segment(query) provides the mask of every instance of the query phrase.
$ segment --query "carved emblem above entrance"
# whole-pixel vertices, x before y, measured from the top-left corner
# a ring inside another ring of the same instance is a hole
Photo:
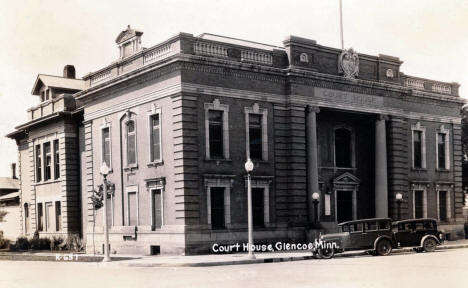
[[[351,48],[347,50],[343,50],[343,51],[339,56],[338,67],[339,73],[343,74],[344,77],[349,78],[355,78],[358,76],[359,72],[359,58],[357,53]]]

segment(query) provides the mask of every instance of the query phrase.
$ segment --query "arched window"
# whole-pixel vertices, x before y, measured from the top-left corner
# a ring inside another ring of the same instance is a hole
[[[127,165],[132,165],[136,164],[136,135],[135,122],[133,121],[128,121],[126,125],[126,129],[127,149]]]
[[[344,168],[352,167],[352,136],[351,131],[345,128],[337,128],[334,133],[335,143],[335,166],[338,167],[346,167]]]
[[[24,213],[25,231],[24,235],[25,234],[29,233],[29,207],[28,203],[25,203],[24,206]]]

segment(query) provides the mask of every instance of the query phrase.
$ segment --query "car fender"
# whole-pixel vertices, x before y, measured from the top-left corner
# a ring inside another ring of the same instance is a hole
[[[374,244],[374,249],[377,249],[377,244],[380,240],[385,239],[390,241],[392,246],[394,246],[394,241],[393,243],[392,238],[386,235],[382,235],[375,239]]]
[[[424,241],[428,238],[433,238],[439,246],[441,244],[438,238],[433,235],[425,235],[421,240],[420,245],[422,248]]]

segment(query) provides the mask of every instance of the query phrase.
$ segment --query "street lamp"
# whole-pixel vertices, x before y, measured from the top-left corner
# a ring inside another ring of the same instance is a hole
[[[320,196],[319,193],[315,192],[312,195],[313,202],[314,206],[314,223],[316,227],[318,220],[318,205]]]
[[[401,193],[397,192],[395,196],[397,204],[397,220],[401,220],[401,204],[403,200],[402,197],[403,197]]]
[[[106,178],[109,173],[109,168],[105,162],[104,161],[102,165],[100,168],[100,172],[103,177],[103,218],[104,240],[104,255],[103,262],[107,262],[111,261],[111,259],[109,253],[109,233],[108,229],[107,208],[107,182]]]
[[[251,259],[255,259],[255,256],[253,252],[253,237],[252,204],[252,200],[251,181],[251,177],[250,173],[254,170],[254,165],[250,158],[246,161],[245,165],[245,169],[247,173],[248,185],[247,189],[248,210],[248,258]]]

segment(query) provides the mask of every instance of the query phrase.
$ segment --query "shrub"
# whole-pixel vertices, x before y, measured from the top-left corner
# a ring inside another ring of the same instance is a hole
[[[4,232],[0,231],[0,249],[8,248],[10,244],[10,241],[7,239],[3,238],[3,233]]]
[[[30,248],[33,250],[50,250],[51,248],[51,243],[50,239],[46,238],[33,237],[30,241]]]
[[[77,251],[75,252],[83,251],[84,249],[84,245],[82,240],[79,236],[78,234],[72,234],[68,236],[66,244],[66,248],[71,251]]]
[[[27,238],[25,237],[18,237],[14,245],[10,245],[10,250],[15,251],[25,251],[29,249],[30,248],[30,244]]]
[[[64,239],[60,236],[53,236],[50,246],[51,250],[62,250],[64,246]]]

